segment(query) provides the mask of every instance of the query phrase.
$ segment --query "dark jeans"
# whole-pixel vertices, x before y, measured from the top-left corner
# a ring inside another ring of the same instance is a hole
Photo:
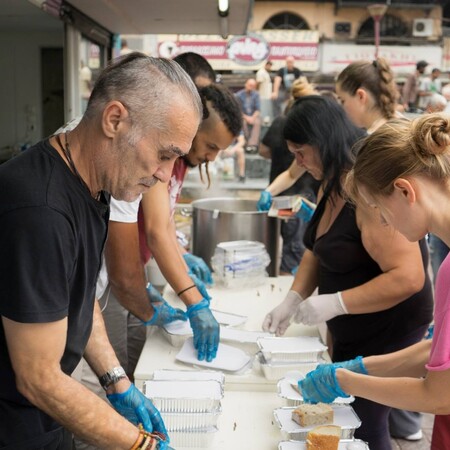
[[[24,442],[18,442],[8,445],[5,447],[1,447],[1,450],[72,450],[72,445],[73,435],[67,430],[63,428],[59,428],[51,432],[47,433],[43,436],[38,436],[32,439],[28,439]]]
[[[281,234],[283,242],[282,247],[282,256],[280,270],[282,272],[291,273],[293,269],[299,265],[305,250],[303,242],[303,236],[308,223],[298,218],[290,219],[281,223]]]

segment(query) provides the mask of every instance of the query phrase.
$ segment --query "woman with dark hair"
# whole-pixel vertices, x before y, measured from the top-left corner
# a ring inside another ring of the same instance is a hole
[[[345,361],[355,371],[363,372],[359,356],[382,354],[397,350],[416,342],[424,336],[431,319],[433,306],[431,284],[426,272],[428,256],[425,242],[411,243],[389,226],[380,223],[379,216],[371,209],[358,204],[356,208],[345,199],[342,182],[354,163],[353,145],[363,136],[362,130],[351,123],[341,106],[328,98],[312,96],[299,99],[288,114],[284,132],[284,136],[299,165],[303,167],[315,178],[321,181],[317,207],[305,233],[305,252],[291,288],[284,301],[267,315],[262,329],[281,335],[286,331],[292,318],[298,323],[313,325],[326,321],[331,340],[330,348],[333,361]],[[389,408],[362,398],[356,398],[354,408],[363,423],[354,436],[369,443],[371,450],[387,450],[391,449],[388,425]],[[319,295],[312,295],[317,287]]]

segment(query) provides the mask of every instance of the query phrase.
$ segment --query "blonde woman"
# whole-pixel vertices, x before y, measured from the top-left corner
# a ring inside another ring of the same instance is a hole
[[[357,205],[365,204],[377,210],[381,222],[394,228],[412,242],[420,241],[430,231],[450,246],[450,118],[439,114],[432,114],[410,122],[403,120],[396,120],[385,125],[368,137],[360,148],[353,169],[348,177],[347,188]],[[298,382],[307,401],[332,401],[335,396],[350,394],[393,407],[436,414],[431,445],[431,450],[449,450],[450,444],[450,351],[450,257],[446,257],[438,273],[435,290],[434,333],[432,340],[424,340],[412,346],[394,353],[363,358],[360,362],[366,375],[352,371],[350,362],[324,365],[307,375],[305,381]]]

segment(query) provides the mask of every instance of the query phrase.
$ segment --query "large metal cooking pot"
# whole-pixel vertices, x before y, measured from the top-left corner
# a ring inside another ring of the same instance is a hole
[[[194,254],[203,258],[211,268],[211,259],[218,243],[227,241],[244,240],[258,241],[264,243],[271,260],[268,270],[269,276],[278,276],[279,272],[280,240],[280,219],[267,216],[267,212],[258,212],[255,200],[230,198],[210,198],[192,201],[193,210],[192,225],[192,250]]]

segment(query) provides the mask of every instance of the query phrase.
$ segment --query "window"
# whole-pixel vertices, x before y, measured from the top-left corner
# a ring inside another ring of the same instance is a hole
[[[277,14],[273,16],[264,24],[263,29],[274,29],[297,30],[309,30],[310,28],[304,19],[296,14],[288,12],[283,12]]]
[[[386,38],[399,38],[408,36],[408,28],[406,24],[400,19],[392,15],[386,14],[382,19],[380,25],[380,35],[381,39]],[[374,41],[374,20],[370,17],[362,24],[357,34],[357,38],[365,41],[370,40]]]

